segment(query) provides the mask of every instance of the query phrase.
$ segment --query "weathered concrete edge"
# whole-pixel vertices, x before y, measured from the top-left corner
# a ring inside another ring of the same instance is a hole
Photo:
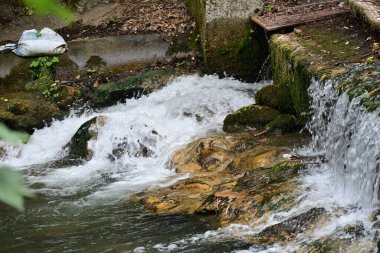
[[[349,0],[347,1],[353,15],[363,20],[370,25],[370,27],[374,30],[378,32],[380,32],[380,15],[378,14],[380,10],[380,6],[376,6],[369,2],[365,2],[356,0]]]

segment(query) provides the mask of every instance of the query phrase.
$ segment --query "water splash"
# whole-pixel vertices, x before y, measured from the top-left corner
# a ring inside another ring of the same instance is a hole
[[[71,195],[83,192],[90,198],[116,198],[152,185],[158,185],[172,182],[175,172],[168,169],[167,163],[174,152],[197,137],[202,136],[214,131],[220,131],[225,115],[241,107],[253,103],[252,94],[262,84],[249,84],[230,79],[219,79],[214,76],[201,77],[195,76],[180,77],[161,90],[136,100],[132,99],[123,104],[116,105],[97,112],[90,112],[80,116],[72,115],[64,120],[55,122],[49,127],[36,131],[33,135],[30,143],[16,147],[8,147],[8,156],[4,162],[10,165],[28,171],[29,181],[41,183],[45,186],[40,192],[56,195]],[[68,152],[64,148],[81,124],[98,115],[103,115],[107,117],[107,124],[100,129],[96,140],[90,143],[91,148],[94,154],[91,160],[83,165],[66,168],[42,168],[30,171],[32,165],[45,163],[62,157]],[[113,150],[122,149],[118,155],[114,155]]]

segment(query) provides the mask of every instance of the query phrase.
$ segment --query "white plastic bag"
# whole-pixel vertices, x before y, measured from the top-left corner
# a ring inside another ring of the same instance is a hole
[[[66,43],[62,37],[56,32],[49,28],[45,28],[40,31],[35,30],[37,29],[28,30],[24,31],[16,46],[16,47],[13,51],[16,55],[26,57],[31,56],[54,55],[61,54],[65,52],[68,48]]]

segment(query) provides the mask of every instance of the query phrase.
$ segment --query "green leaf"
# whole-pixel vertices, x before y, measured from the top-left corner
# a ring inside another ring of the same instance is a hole
[[[54,56],[53,58],[52,56],[51,62],[54,63],[59,63],[60,61],[58,57]]]
[[[33,61],[30,65],[30,67],[38,67],[39,63],[39,61]]]
[[[42,36],[41,31],[37,31],[36,33],[36,37],[41,37]]]
[[[14,143],[19,142],[17,141],[22,141],[23,143],[27,143],[29,140],[29,135],[26,133],[14,131],[9,130],[6,126],[0,123],[0,139],[2,139],[9,142]]]
[[[22,177],[19,173],[8,168],[0,168],[0,201],[6,204],[19,210],[24,210],[23,199],[24,196],[28,197],[32,197],[33,193],[25,186],[25,183]]]
[[[47,62],[46,65],[48,67],[49,67],[54,63],[52,62]]]

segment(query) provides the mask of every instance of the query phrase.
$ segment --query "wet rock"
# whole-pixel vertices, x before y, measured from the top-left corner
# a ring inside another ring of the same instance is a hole
[[[216,215],[219,223],[225,225],[232,223],[245,223],[255,221],[264,215],[268,215],[276,211],[287,211],[294,206],[298,193],[295,178],[299,175],[298,171],[305,166],[300,162],[284,160],[283,155],[287,150],[284,145],[294,139],[294,135],[286,140],[279,141],[277,135],[257,136],[244,132],[204,138],[193,142],[173,156],[172,165],[178,172],[190,174],[190,178],[179,181],[168,187],[144,192],[133,197],[136,201],[144,203],[145,210],[156,214],[169,213]],[[279,145],[269,147],[268,143]],[[235,170],[231,170],[232,163]]]
[[[195,163],[187,163],[189,164],[185,164],[176,169],[176,172],[179,173],[187,173],[191,172],[200,171],[202,168],[199,164]]]
[[[279,115],[273,120],[269,123],[267,124],[267,128],[271,131],[279,130],[283,132],[291,132],[299,130],[302,126],[302,125],[298,119],[293,115],[287,114],[283,114]]]
[[[286,220],[278,224],[268,227],[258,234],[256,240],[260,241],[260,243],[271,243],[281,241],[286,241],[294,237],[298,234],[301,233],[311,226],[315,222],[319,220],[326,212],[325,208],[313,208],[308,211],[292,218]]]
[[[92,158],[93,152],[89,147],[89,141],[96,139],[99,129],[106,124],[107,117],[103,116],[97,116],[88,121],[81,125],[77,132],[75,134],[70,141],[68,145],[69,151],[69,155],[73,157],[77,157],[82,159],[89,160]]]
[[[62,117],[65,112],[61,111],[55,104],[41,96],[28,92],[6,92],[0,96],[0,120],[13,129],[23,130],[32,133],[36,128],[38,129],[43,127],[54,119],[58,119]]]
[[[96,106],[109,106],[114,104],[118,102],[125,102],[126,99],[134,98],[138,98],[145,94],[151,93],[153,91],[167,84],[170,79],[175,72],[171,70],[154,70],[144,73],[140,73],[115,82],[113,82],[101,85],[95,92],[92,101]]]
[[[223,124],[223,131],[228,132],[233,132],[255,128],[261,128],[273,120],[280,115],[280,112],[269,107],[265,106],[253,105],[249,105],[251,106],[244,107],[235,112],[230,114],[225,117]]]
[[[291,97],[290,90],[289,88],[285,86],[271,85],[267,85],[256,92],[255,97],[256,104],[264,106],[267,106],[286,114],[294,114],[295,112],[294,108],[293,107],[293,103],[291,99],[288,99]]]
[[[7,152],[5,148],[0,146],[0,159],[4,158],[7,154]]]
[[[357,221],[357,222],[353,224],[349,224],[343,227],[343,230],[345,233],[355,237],[362,236],[364,235],[364,230],[365,232],[364,225],[361,221]]]
[[[154,153],[154,152],[143,144],[138,141],[139,148],[137,150],[131,149],[127,139],[121,143],[117,144],[116,148],[113,149],[111,154],[108,155],[108,159],[111,161],[114,161],[119,159],[126,155],[130,156],[131,157],[150,157],[155,154]]]
[[[235,159],[228,165],[227,170],[232,174],[240,174],[245,172],[243,171],[248,171],[260,168],[267,168],[272,166],[282,158],[283,150],[279,148],[269,147],[260,147],[260,148],[248,150],[249,151],[244,152]]]
[[[292,178],[297,175],[299,170],[300,170],[306,167],[302,163],[294,161],[284,161],[277,164],[272,167],[266,168],[261,168],[254,170],[249,170],[238,180],[236,185],[234,188],[235,191],[243,191],[243,190],[260,192],[264,186],[273,183],[278,183],[283,182]]]

